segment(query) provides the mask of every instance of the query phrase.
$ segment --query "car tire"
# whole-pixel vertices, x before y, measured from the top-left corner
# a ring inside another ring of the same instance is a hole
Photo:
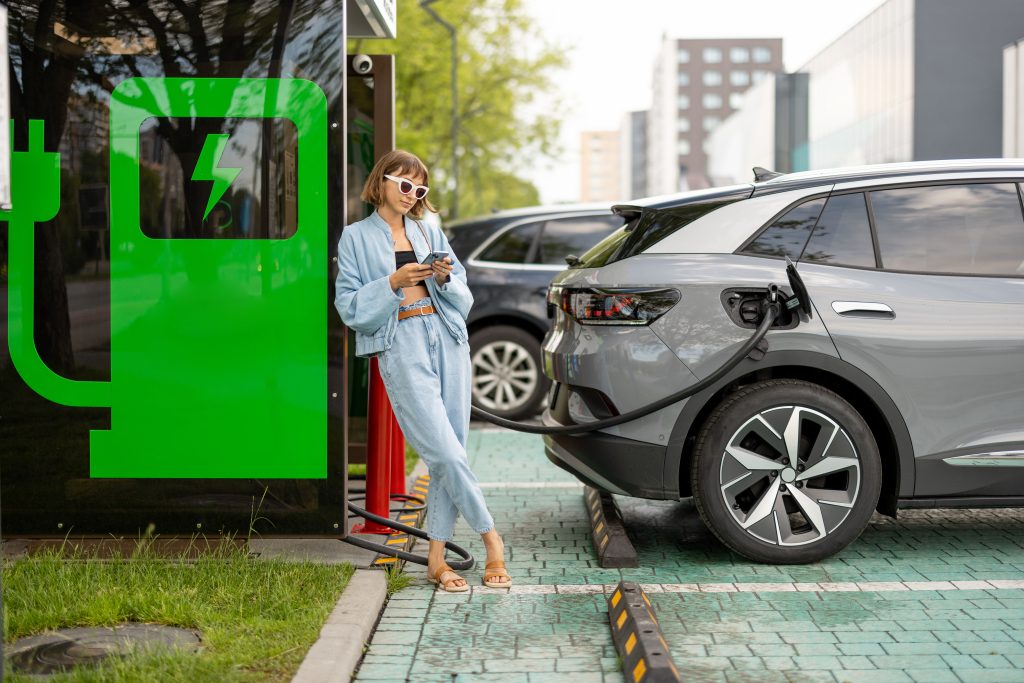
[[[799,380],[768,380],[745,387],[728,396],[711,414],[698,434],[691,467],[691,483],[696,505],[704,522],[721,541],[732,550],[755,561],[778,564],[812,563],[837,553],[860,535],[874,512],[881,487],[881,465],[876,441],[863,417],[840,396],[822,386]]]
[[[496,325],[481,329],[470,335],[470,344],[472,375],[472,404],[485,411],[506,419],[515,420],[531,417],[539,411],[550,382],[541,370],[540,342],[531,334],[523,329],[506,325]]]

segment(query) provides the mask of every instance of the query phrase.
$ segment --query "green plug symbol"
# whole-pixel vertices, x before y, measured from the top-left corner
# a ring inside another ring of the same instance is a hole
[[[194,181],[213,181],[213,186],[203,216],[203,221],[207,218],[211,211],[243,169],[236,167],[219,167],[218,164],[228,143],[229,134],[212,134],[207,137],[191,178]]]
[[[0,212],[0,221],[8,221],[9,229],[8,343],[13,364],[27,384],[44,398],[70,406],[110,406],[109,383],[72,380],[54,373],[40,357],[34,339],[35,301],[35,240],[36,224],[50,220],[58,213],[60,206],[60,153],[44,151],[44,121],[28,120],[28,149],[11,154],[12,209]]]

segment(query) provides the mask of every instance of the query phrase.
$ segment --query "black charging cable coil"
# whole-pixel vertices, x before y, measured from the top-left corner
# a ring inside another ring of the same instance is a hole
[[[508,420],[484,411],[474,406],[471,410],[473,416],[503,427],[525,433],[550,435],[555,434],[580,434],[608,428],[638,419],[698,393],[715,384],[728,373],[755,349],[781,314],[782,306],[777,297],[777,289],[772,288],[765,309],[764,317],[754,334],[717,370],[695,384],[652,403],[620,415],[582,424],[551,426],[529,425]]]

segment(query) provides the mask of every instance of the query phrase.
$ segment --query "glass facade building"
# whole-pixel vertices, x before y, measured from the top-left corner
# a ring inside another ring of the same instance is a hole
[[[1024,39],[1006,47],[1003,52],[1003,157],[1024,157]]]
[[[725,185],[752,181],[752,167],[759,166],[782,172],[807,170],[807,74],[771,74],[745,93],[742,107],[722,122],[710,135],[706,143],[709,176],[715,185]]]
[[[738,97],[765,75],[782,70],[782,40],[777,38],[721,39],[676,39],[664,38],[655,64],[652,94],[652,105],[648,119],[647,193],[655,195],[710,186],[705,145],[710,134],[739,104]]]
[[[711,174],[715,180],[748,178],[751,160],[763,165],[774,157],[776,171],[816,169],[906,161],[1014,156],[1024,153],[1021,96],[1024,66],[1017,43],[1024,33],[1024,3],[1017,0],[992,0],[979,4],[948,0],[888,0],[788,77],[790,92],[786,97],[777,89],[785,80],[775,77],[776,98],[770,97],[764,79],[749,91],[741,108],[721,124],[709,143]],[[793,107],[787,114],[791,127],[778,126],[777,107]],[[806,106],[806,140],[801,140],[800,107]],[[807,81],[792,80],[796,74]],[[774,146],[774,156],[765,153]]]
[[[824,168],[862,164],[906,161],[913,158],[914,68],[914,0],[890,0],[845,33],[799,70],[809,75],[809,103],[808,160],[811,168]]]

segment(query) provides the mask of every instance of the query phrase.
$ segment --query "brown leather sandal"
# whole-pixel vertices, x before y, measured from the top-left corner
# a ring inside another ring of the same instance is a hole
[[[439,569],[437,576],[431,577],[428,569],[427,578],[431,583],[438,584],[440,588],[446,592],[450,592],[455,593],[469,591],[469,586],[467,582],[459,586],[453,584],[460,579],[466,581],[460,576],[449,566],[443,563]],[[451,575],[452,578],[445,579],[445,575]]]
[[[505,567],[505,563],[501,560],[486,562],[483,578],[483,584],[488,587],[493,588],[509,588],[512,584],[512,580]],[[506,578],[509,580],[501,582],[492,580],[499,578]]]

